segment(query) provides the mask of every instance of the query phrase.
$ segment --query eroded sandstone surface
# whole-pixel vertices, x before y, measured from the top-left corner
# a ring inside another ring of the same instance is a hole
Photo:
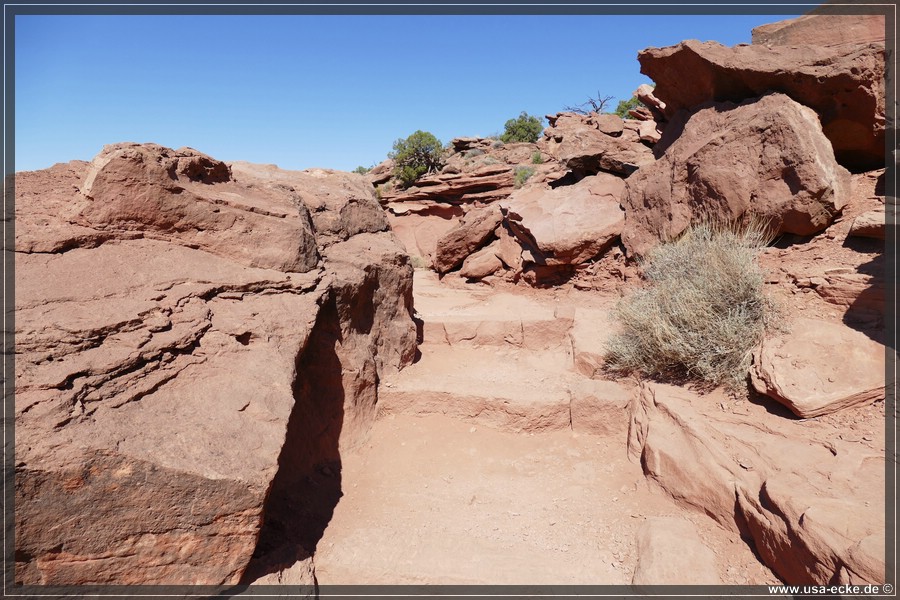
[[[119,144],[105,148],[91,164],[73,163],[17,176],[16,337],[16,462],[17,579],[24,583],[65,584],[106,583],[237,584],[276,519],[292,520],[279,505],[292,500],[292,485],[322,464],[339,464],[339,450],[363,440],[375,410],[377,378],[410,362],[415,349],[410,266],[369,187],[352,175],[322,171],[292,172],[245,164],[229,165],[187,148],[175,151],[155,145]]]

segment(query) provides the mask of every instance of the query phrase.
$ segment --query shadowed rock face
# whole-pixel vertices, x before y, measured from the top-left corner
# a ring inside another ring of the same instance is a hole
[[[672,47],[646,49],[637,56],[643,72],[658,84],[654,92],[665,104],[665,117],[672,118],[681,109],[691,110],[706,102],[738,102],[774,91],[782,93],[817,113],[839,163],[855,172],[883,167],[885,158],[885,98],[884,94],[885,50],[883,42],[865,44],[851,43],[834,46],[808,45],[743,45],[727,47],[715,42],[688,40]]]
[[[348,174],[326,171],[291,172],[259,165],[226,164],[189,149],[175,151],[155,145],[119,144],[106,148],[92,163],[74,162],[41,171],[17,174],[16,307],[16,581],[28,584],[227,584],[239,582],[255,554],[255,574],[277,567],[267,553],[285,557],[276,535],[259,536],[274,516],[307,536],[301,539],[313,547],[339,491],[340,451],[363,440],[374,415],[379,377],[412,361],[416,334],[412,316],[412,270],[369,186]],[[337,488],[300,497],[284,483],[314,476],[329,464]],[[299,501],[321,506],[312,519],[285,520],[283,508]],[[322,367],[329,354],[335,368]]]

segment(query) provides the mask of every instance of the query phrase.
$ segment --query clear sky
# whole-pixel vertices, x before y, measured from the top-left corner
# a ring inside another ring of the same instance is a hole
[[[381,163],[396,140],[422,128],[447,143],[452,137],[502,133],[504,122],[524,111],[537,116],[556,113],[598,94],[614,96],[612,108],[649,79],[640,74],[637,53],[646,47],[671,45],[685,39],[714,40],[729,46],[749,42],[752,27],[794,16],[614,16],[514,15],[452,16],[285,16],[65,16],[17,15],[15,22],[15,86],[16,170],[33,170],[74,159],[90,160],[105,144],[125,141],[154,142],[173,148],[189,146],[220,159],[272,163],[288,169],[323,167],[346,170]]]

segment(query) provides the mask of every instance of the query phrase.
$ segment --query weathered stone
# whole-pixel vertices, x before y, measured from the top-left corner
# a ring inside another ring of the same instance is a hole
[[[881,15],[818,15],[812,14],[760,26],[753,29],[751,33],[752,43],[757,45],[780,46],[830,46],[851,43],[862,44],[885,43],[885,17]]]
[[[592,115],[590,122],[602,133],[612,136],[620,136],[624,128],[623,118],[615,114],[608,114]]]
[[[691,223],[701,220],[732,221],[752,214],[770,223],[774,232],[810,235],[825,229],[850,196],[850,174],[836,163],[814,113],[781,94],[770,94],[738,105],[726,103],[703,106],[692,114],[684,113],[668,124],[656,150],[662,154],[655,163],[640,170],[628,179],[623,204],[626,214],[626,225],[621,239],[631,255],[642,255],[661,241],[677,238]]]
[[[885,98],[884,94],[885,48],[883,43],[842,45],[826,47],[811,45],[740,45],[730,48],[717,43],[689,40],[671,47],[645,49],[638,56],[642,72],[656,81],[655,95],[665,103],[665,117],[672,118],[681,109],[693,110],[706,102],[741,102],[775,90],[814,110],[821,120],[823,131],[830,142],[839,163],[854,171],[883,167],[885,159]]]
[[[621,178],[605,173],[585,178],[575,185],[552,188],[548,186],[535,186],[518,191],[500,205],[508,210],[510,225],[520,238],[533,240],[536,248],[541,253],[540,264],[551,265],[573,265],[582,263],[597,256],[618,238],[624,224],[624,214],[618,203],[626,186]]]
[[[885,240],[885,211],[883,207],[859,215],[853,222],[848,235],[858,237],[864,237],[877,239],[881,240]]]
[[[656,122],[652,120],[646,120],[640,122],[639,132],[640,140],[649,143],[654,144],[660,141],[661,135]]]
[[[573,113],[562,113],[556,116],[544,133],[549,153],[569,169],[582,174],[595,174],[601,170],[622,175],[629,175],[642,165],[653,163],[653,155],[649,148],[637,141],[631,141],[605,133],[597,128],[590,116],[580,115]],[[620,134],[622,129],[616,129]]]
[[[783,404],[800,417],[811,418],[843,409],[884,399],[885,395],[884,369],[885,347],[864,334],[849,327],[811,319],[801,319],[792,324],[791,331],[766,338],[760,350],[756,353],[752,379],[754,387],[761,393],[767,394]]]
[[[717,573],[716,555],[704,544],[692,523],[683,519],[670,517],[657,517],[645,520],[638,532],[636,541],[638,558],[631,584],[636,587],[659,585],[722,585]]]
[[[884,531],[884,454],[871,448],[883,448],[883,428],[879,427],[863,440],[848,427],[837,430],[829,423],[804,422],[802,426],[756,403],[736,403],[719,390],[702,396],[694,392],[669,385],[649,384],[636,396],[630,411],[629,448],[632,456],[641,460],[647,475],[679,503],[711,516],[725,527],[752,539],[760,558],[787,583],[826,584],[842,577],[873,584],[884,575],[885,561],[882,547],[871,552],[870,538]]]
[[[459,273],[461,277],[472,279],[481,279],[496,272],[502,268],[503,264],[496,254],[497,247],[499,244],[499,240],[495,240],[494,242],[467,257],[463,263]]]
[[[325,171],[285,172],[273,167],[221,163],[197,152],[125,143],[107,148],[92,164],[74,164],[17,179],[17,199],[32,205],[16,228],[24,241],[16,260],[16,581],[31,584],[237,584],[256,553],[260,562],[287,543],[280,532],[291,531],[293,546],[308,544],[317,524],[298,517],[291,507],[305,494],[320,494],[303,482],[316,466],[339,460],[340,451],[362,441],[372,420],[379,378],[412,361],[417,333],[412,318],[411,267],[372,194],[358,176]],[[86,175],[78,193],[71,183]]]
[[[499,208],[492,206],[472,210],[463,217],[457,226],[452,229],[438,241],[434,262],[435,271],[442,274],[449,272],[461,264],[469,255],[488,241],[500,223],[502,218]]]
[[[137,233],[204,249],[219,255],[243,261],[250,266],[290,271],[305,272],[315,267],[318,260],[315,238],[309,223],[309,212],[303,204],[292,203],[290,190],[274,189],[262,190],[251,198],[234,198],[229,168],[223,163],[190,149],[171,150],[154,144],[143,145],[127,143],[106,146],[92,162],[80,190],[81,201],[71,206],[78,213],[65,215],[73,222],[99,231]],[[248,253],[246,247],[255,247],[254,253]]]

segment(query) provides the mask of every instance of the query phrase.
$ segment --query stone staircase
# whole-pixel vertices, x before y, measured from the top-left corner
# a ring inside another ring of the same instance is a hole
[[[486,425],[499,430],[522,432],[569,429],[587,433],[624,435],[626,426],[625,408],[632,393],[624,386],[612,381],[589,378],[591,357],[598,354],[602,338],[578,333],[586,328],[578,319],[593,323],[606,312],[597,307],[577,307],[568,298],[565,303],[547,293],[544,299],[483,289],[473,291],[453,288],[439,283],[433,273],[419,270],[416,275],[416,308],[424,326],[420,360],[382,384],[379,394],[380,414],[439,414]]]
[[[636,540],[655,516],[684,520],[720,559],[703,571],[709,582],[765,581],[772,577],[735,533],[724,530],[703,514],[679,509],[644,476],[640,463],[627,458],[628,404],[636,392],[619,383],[592,378],[606,330],[609,304],[575,290],[528,290],[514,295],[483,286],[458,286],[452,281],[439,282],[433,272],[416,271],[414,304],[423,323],[419,360],[379,386],[379,415],[365,444],[342,454],[341,498],[315,552],[315,574],[320,587],[338,584],[630,584],[640,562]]]

